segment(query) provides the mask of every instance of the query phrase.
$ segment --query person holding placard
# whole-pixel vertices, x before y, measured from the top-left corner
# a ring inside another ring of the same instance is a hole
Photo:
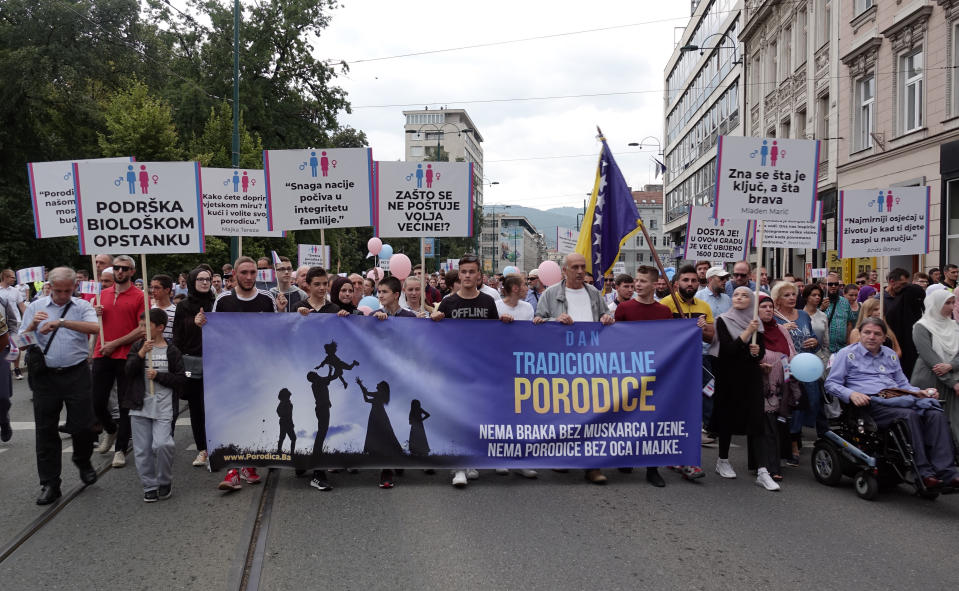
[[[172,342],[173,336],[173,325],[175,317],[176,305],[171,300],[173,285],[172,278],[164,274],[153,275],[150,281],[150,291],[153,302],[152,308],[163,310],[167,315],[168,320],[163,332],[163,336],[168,342]]]
[[[299,303],[307,298],[307,294],[297,286],[293,284],[293,273],[292,265],[289,258],[284,256],[279,256],[280,261],[276,266],[276,271],[277,285],[268,289],[275,297],[282,293],[286,299],[287,303],[283,311],[292,312],[298,309]]]
[[[404,282],[404,293],[406,304],[406,309],[423,318],[427,317],[435,311],[435,306],[423,305],[420,279],[410,276]]]
[[[87,486],[97,481],[97,473],[90,461],[95,437],[93,430],[95,420],[92,411],[90,371],[87,363],[88,351],[88,335],[99,333],[96,312],[87,301],[71,297],[76,284],[76,274],[71,268],[59,267],[50,271],[48,278],[52,285],[51,295],[31,303],[26,309],[20,329],[21,334],[34,332],[46,366],[29,373],[29,384],[34,396],[34,407],[37,465],[41,491],[36,501],[38,505],[50,504],[60,497],[62,446],[58,425],[62,408],[67,407],[67,430],[71,434],[73,446],[73,462],[79,468],[81,481]]]
[[[125,398],[127,385],[125,370],[126,357],[132,344],[143,336],[138,320],[144,309],[144,293],[131,283],[136,271],[136,265],[133,259],[125,254],[114,258],[113,271],[114,286],[101,291],[100,306],[94,306],[102,320],[103,330],[103,341],[98,339],[93,356],[93,395],[94,411],[101,428],[109,434],[102,447],[108,452],[112,441],[115,445],[112,465],[116,468],[126,466],[125,456],[130,443],[131,434],[128,408],[119,407],[119,423],[115,422],[109,410],[110,394],[115,385],[118,399]]]

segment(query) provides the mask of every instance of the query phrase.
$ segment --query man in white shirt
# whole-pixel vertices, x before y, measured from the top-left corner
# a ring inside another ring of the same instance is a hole
[[[479,291],[493,297],[494,300],[498,300],[502,299],[500,292],[496,289],[486,284],[485,279],[481,273],[480,279],[479,286]]]
[[[4,269],[0,278],[0,306],[4,311],[6,318],[7,325],[12,332],[18,332],[22,314],[26,308],[25,299],[21,291],[15,286],[16,280],[16,273],[11,269]],[[20,380],[24,379],[20,368],[20,357],[13,361],[14,375],[15,379]]]

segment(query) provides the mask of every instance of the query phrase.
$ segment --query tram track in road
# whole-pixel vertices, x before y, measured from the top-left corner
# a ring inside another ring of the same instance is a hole
[[[262,568],[266,552],[266,546],[280,471],[276,469],[269,469],[262,487],[251,504],[251,510],[245,519],[239,545],[229,573],[227,589],[243,591],[258,591],[260,587]]]
[[[18,533],[0,549],[0,565],[33,536],[39,532],[64,509],[76,499],[88,485],[81,483],[70,489]],[[98,481],[107,472],[112,469],[112,462],[108,460],[103,462],[96,468]]]

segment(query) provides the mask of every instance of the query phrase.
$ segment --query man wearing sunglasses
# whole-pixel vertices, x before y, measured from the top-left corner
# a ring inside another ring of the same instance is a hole
[[[755,283],[750,280],[751,269],[750,264],[746,261],[738,261],[734,266],[731,280],[726,282],[726,294],[731,297],[736,288],[745,286],[752,290],[755,290]]]
[[[835,352],[846,346],[848,335],[854,326],[855,316],[848,301],[842,294],[840,278],[836,272],[828,272],[826,279],[826,295],[823,299],[821,306],[827,317],[829,330],[829,343],[831,352]]]
[[[113,467],[117,468],[125,466],[125,456],[131,437],[129,410],[121,407],[119,425],[112,419],[108,406],[111,388],[116,384],[119,401],[124,399],[127,386],[125,370],[126,358],[132,343],[141,338],[143,333],[139,325],[139,318],[144,310],[144,293],[132,284],[136,269],[134,260],[125,254],[114,258],[113,269],[114,286],[101,291],[101,306],[94,306],[98,316],[102,317],[103,339],[98,338],[93,357],[92,389],[95,416],[100,426],[109,436],[99,449],[108,454],[110,442],[115,442]]]

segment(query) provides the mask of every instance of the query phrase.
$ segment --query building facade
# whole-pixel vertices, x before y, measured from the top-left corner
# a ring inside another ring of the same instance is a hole
[[[402,111],[405,118],[405,161],[414,162],[427,160],[436,161],[465,162],[473,163],[475,195],[475,207],[482,208],[483,200],[483,161],[482,136],[465,110],[440,108],[406,111]]]
[[[843,3],[839,14],[841,75],[839,79],[840,106],[838,135],[844,138],[838,152],[840,186],[845,189],[866,189],[899,186],[929,186],[931,190],[930,221],[930,252],[920,256],[891,257],[888,268],[902,267],[913,272],[946,263],[959,263],[959,156],[954,147],[959,138],[959,74],[955,71],[959,54],[959,0],[898,1],[858,0]]]
[[[506,266],[514,266],[525,272],[538,267],[545,258],[547,253],[545,236],[524,216],[519,216],[502,213],[494,213],[484,216],[482,232],[480,238],[480,250],[484,273],[501,273]]]
[[[839,113],[842,94],[839,69],[841,15],[836,15],[834,0],[783,1],[779,0],[747,0],[743,12],[744,25],[740,34],[746,61],[744,75],[746,90],[745,134],[751,137],[813,139],[820,140],[820,161],[818,173],[818,197],[823,203],[824,230],[822,248],[816,250],[772,249],[765,253],[765,265],[775,277],[787,272],[799,272],[807,261],[817,268],[826,266],[827,249],[835,248],[839,158],[843,145]]]
[[[642,191],[633,191],[632,196],[642,219],[650,236],[651,244],[647,242],[642,233],[637,234],[621,248],[619,260],[625,264],[627,274],[634,275],[640,265],[655,266],[654,260],[650,247],[655,247],[664,266],[672,265],[673,245],[670,234],[666,232],[662,221],[663,209],[663,185],[646,185]]]
[[[717,138],[721,135],[743,135],[742,115],[743,111],[743,52],[739,42],[739,34],[742,24],[743,0],[701,0],[691,3],[692,15],[665,68],[665,92],[664,163],[663,222],[673,244],[682,244],[684,240],[689,204],[706,205],[712,203],[715,190]]]

